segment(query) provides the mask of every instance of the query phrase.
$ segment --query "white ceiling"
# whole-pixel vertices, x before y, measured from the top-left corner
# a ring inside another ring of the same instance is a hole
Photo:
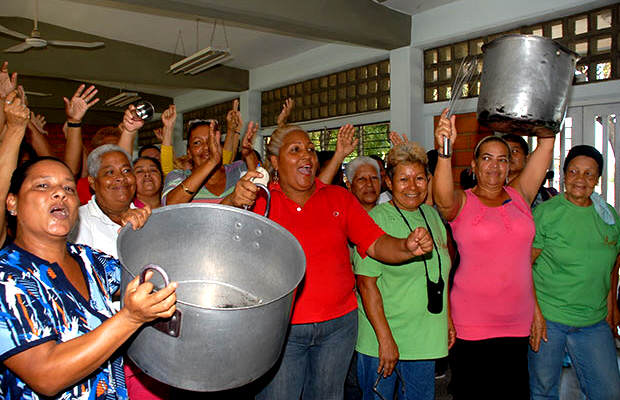
[[[179,55],[171,58],[171,63],[200,49],[209,45],[213,27],[213,20],[199,22],[197,35],[197,21],[185,18],[177,18],[154,13],[145,13],[119,8],[118,3],[106,0],[39,0],[39,21],[102,37],[138,45]],[[328,42],[312,40],[276,33],[236,23],[218,21],[212,43],[216,47],[226,47],[226,37],[233,58],[223,63],[225,65],[249,70],[285,59],[323,45]],[[413,14],[448,3],[455,0],[387,0],[379,3],[407,14]],[[0,15],[35,19],[35,0],[0,0]],[[105,84],[114,87],[141,91],[173,97],[187,93],[189,89],[138,85],[120,84],[115,82],[93,81],[93,83]],[[47,36],[42,30],[42,38],[55,39]]]
[[[411,15],[417,14],[428,10],[434,8],[450,3],[454,2],[459,0],[380,0],[376,2],[393,9],[397,11]]]
[[[44,22],[107,38],[139,45],[167,52],[186,56],[194,53],[197,49],[208,46],[213,28],[212,20],[199,22],[198,29],[198,45],[197,47],[196,21],[142,13],[105,6],[106,1],[98,1],[97,4],[63,0],[39,0],[39,19]],[[256,30],[236,24],[225,23],[226,37],[234,58],[223,64],[233,67],[251,69],[287,58],[319,46],[326,43]],[[35,10],[35,0],[0,0],[0,15],[24,17],[34,20]],[[217,47],[225,47],[226,43],[222,21],[218,21],[213,39],[213,45]],[[179,30],[184,44],[185,55],[179,38]],[[41,36],[46,38],[44,31]]]

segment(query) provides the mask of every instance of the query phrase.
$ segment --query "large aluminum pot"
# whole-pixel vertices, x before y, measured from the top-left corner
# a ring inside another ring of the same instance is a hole
[[[261,376],[274,365],[282,349],[290,318],[294,293],[305,272],[305,257],[302,248],[293,235],[279,225],[260,215],[236,208],[213,204],[183,204],[156,209],[142,229],[134,231],[126,226],[118,236],[118,255],[123,266],[122,277],[123,292],[129,280],[142,273],[144,265],[155,264],[162,268],[172,281],[178,282],[177,295],[177,315],[166,321],[158,320],[142,328],[133,339],[128,349],[129,358],[150,376],[171,386],[194,391],[218,391],[242,386]],[[152,280],[156,287],[163,287],[165,283],[160,273],[155,273]]]
[[[568,92],[573,78],[578,55],[550,39],[537,36],[513,34],[501,37],[483,46],[484,58],[477,112],[479,121],[496,131],[541,136],[553,136],[560,130],[566,113]]]

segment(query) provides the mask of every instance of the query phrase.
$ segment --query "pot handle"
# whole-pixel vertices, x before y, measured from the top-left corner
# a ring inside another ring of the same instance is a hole
[[[267,218],[270,210],[270,197],[271,197],[269,189],[264,185],[260,183],[255,183],[255,185],[265,191],[267,195],[267,202],[264,214],[262,215]],[[244,209],[248,210],[249,206],[244,206]]]
[[[145,282],[145,278],[147,271],[151,270],[159,273],[162,277],[164,281],[165,286],[168,286],[170,282],[169,278],[166,272],[161,266],[154,264],[148,264],[143,266],[140,274],[140,278],[139,283],[141,284]]]
[[[172,317],[165,319],[158,319],[152,322],[150,326],[170,336],[177,337],[180,335],[181,319],[182,314],[180,310],[176,309]],[[162,277],[166,286],[168,286],[170,282],[168,275],[164,269],[160,266],[155,264],[148,264],[143,266],[141,271],[139,280],[140,284],[144,283],[146,274],[150,270],[158,272]]]

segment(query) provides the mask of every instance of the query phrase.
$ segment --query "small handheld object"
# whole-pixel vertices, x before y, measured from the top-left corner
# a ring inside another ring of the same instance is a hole
[[[149,102],[143,100],[135,103],[135,110],[131,112],[136,119],[141,119],[145,121],[151,119],[154,113],[154,106]]]
[[[448,137],[447,136],[443,136],[443,145],[442,156],[446,158],[450,157],[451,155],[451,150],[450,141]]]

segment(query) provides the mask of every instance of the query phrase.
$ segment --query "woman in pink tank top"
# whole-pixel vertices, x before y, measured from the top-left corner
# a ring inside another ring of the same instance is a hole
[[[537,194],[553,154],[554,137],[539,137],[537,149],[531,154],[522,173],[507,186],[510,156],[510,146],[502,139],[495,136],[486,137],[476,145],[471,166],[477,181],[476,186],[465,192],[454,187],[450,155],[442,152],[444,136],[453,144],[457,137],[454,117],[447,119],[447,110],[443,111],[435,133],[436,147],[440,155],[433,180],[433,196],[440,213],[451,225],[461,258],[450,293],[451,318],[458,337],[451,353],[452,380],[455,399],[484,399],[505,396],[509,389],[511,399],[529,399],[527,359],[528,342],[535,304],[531,271],[531,246],[536,231],[529,205]]]

